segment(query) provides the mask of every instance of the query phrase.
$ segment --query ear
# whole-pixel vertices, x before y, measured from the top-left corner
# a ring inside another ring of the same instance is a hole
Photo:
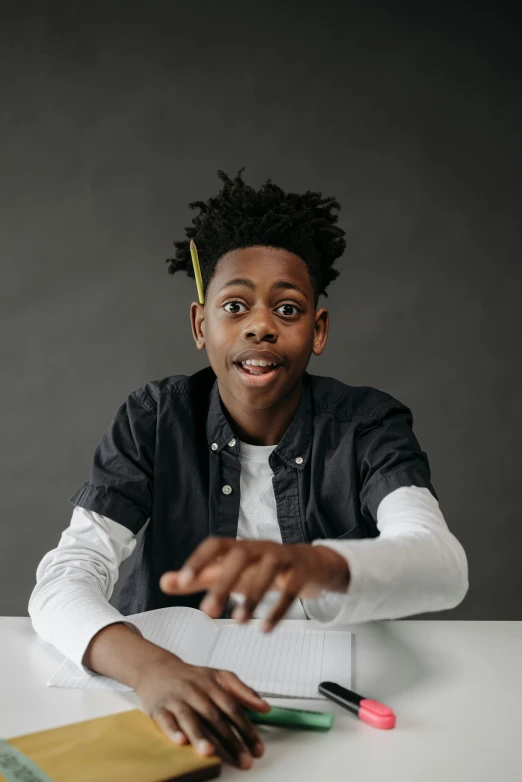
[[[204,329],[204,305],[197,302],[192,302],[190,309],[190,316],[192,332],[198,350],[202,350],[205,348]]]
[[[329,313],[326,308],[322,308],[317,311],[315,317],[315,323],[313,343],[312,352],[313,350],[314,355],[320,355],[323,351],[327,341],[329,325]]]

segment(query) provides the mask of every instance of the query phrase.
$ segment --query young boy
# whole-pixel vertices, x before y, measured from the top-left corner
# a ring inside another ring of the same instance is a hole
[[[241,169],[234,180],[219,170],[224,185],[217,197],[189,204],[201,211],[186,230],[187,240],[174,242],[177,257],[168,260],[170,273],[181,270],[194,277],[188,239],[195,239],[199,254],[206,302],[191,304],[191,326],[198,350],[206,349],[210,366],[188,377],[176,375],[148,383],[126,397],[96,449],[88,481],[70,498],[75,509],[56,549],[43,556],[28,609],[36,632],[85,669],[108,675],[134,687],[146,711],[174,741],[190,742],[204,755],[215,750],[247,769],[264,747],[242,706],[268,711],[268,704],[230,672],[192,666],[144,639],[125,615],[172,605],[200,606],[211,616],[264,617],[265,629],[271,629],[282,617],[311,618],[328,625],[382,619],[452,608],[462,601],[468,589],[467,557],[443,518],[431,480],[428,459],[413,433],[411,410],[388,394],[371,387],[355,387],[305,372],[312,352],[320,356],[327,341],[329,317],[317,300],[338,273],[331,265],[345,251],[344,231],[336,225],[339,202],[318,192],[286,193],[269,180],[257,191],[243,182]],[[150,519],[116,609],[109,604],[121,561],[132,554],[138,532]]]

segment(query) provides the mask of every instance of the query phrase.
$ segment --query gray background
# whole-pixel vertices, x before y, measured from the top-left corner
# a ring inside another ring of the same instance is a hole
[[[120,403],[132,390],[155,378],[198,370],[205,362],[190,337],[188,310],[196,291],[192,279],[168,275],[165,259],[194,215],[187,202],[217,194],[219,167],[233,175],[245,164],[244,179],[257,188],[269,177],[288,191],[320,190],[341,200],[340,222],[349,243],[328,300],[333,326],[325,355],[311,363],[310,371],[386,390],[412,407],[416,434],[428,453],[444,516],[468,553],[471,588],[459,608],[426,618],[522,619],[520,484],[520,219],[520,61],[517,54],[518,21],[501,9],[446,4],[424,13],[416,4],[273,2],[77,2],[69,3],[3,3],[0,26],[0,220],[2,372],[1,397],[3,451],[0,568],[0,614],[25,615],[38,561],[57,542],[73,511],[68,499],[87,477],[92,452]]]

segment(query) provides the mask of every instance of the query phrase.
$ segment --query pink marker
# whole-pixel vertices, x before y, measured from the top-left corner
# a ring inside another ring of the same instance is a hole
[[[333,682],[321,682],[318,688],[320,693],[345,708],[354,713],[362,720],[375,727],[383,729],[389,729],[395,727],[396,721],[395,715],[391,708],[374,700],[364,698],[356,693]]]

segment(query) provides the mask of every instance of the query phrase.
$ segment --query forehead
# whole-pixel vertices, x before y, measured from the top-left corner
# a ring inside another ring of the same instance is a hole
[[[229,279],[237,277],[249,278],[258,287],[264,286],[268,287],[273,283],[280,280],[285,280],[297,283],[313,299],[313,289],[307,265],[300,257],[284,249],[266,246],[254,246],[246,248],[235,249],[223,255],[218,262],[210,284],[216,291]]]

